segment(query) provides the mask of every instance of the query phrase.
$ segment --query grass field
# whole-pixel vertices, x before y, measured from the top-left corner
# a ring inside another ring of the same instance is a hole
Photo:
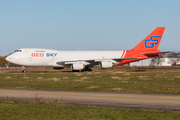
[[[165,69],[161,68],[155,69],[153,71],[152,67],[148,72],[136,72],[142,70],[146,68],[135,69],[133,68],[129,69],[129,66],[128,69],[122,68],[125,70],[121,71],[117,71],[116,68],[110,71],[109,70],[105,71],[93,72],[49,72],[40,72],[18,73],[4,73],[0,74],[0,87],[3,88],[18,88],[37,89],[60,90],[67,90],[90,91],[101,91],[122,92],[128,92],[151,93],[165,93],[180,94],[180,74],[179,69],[169,69],[165,68]],[[129,72],[124,72],[126,71],[131,71]]]
[[[59,119],[64,120],[111,120],[178,120],[180,117],[180,112],[159,111],[143,110],[133,110],[129,109],[113,108],[92,107],[82,107],[66,105],[51,104],[43,103],[28,103],[0,102],[0,119],[3,120],[27,120],[31,119],[36,120],[55,120]]]
[[[60,90],[67,90],[90,91],[97,91],[120,92],[128,92],[151,93],[165,93],[180,94],[180,67],[123,67],[116,67],[109,69],[104,69],[96,68],[92,69],[96,72],[69,72],[72,70],[68,69],[57,71],[53,70],[50,68],[28,68],[28,73],[23,73],[15,71],[16,70],[11,71],[9,70],[0,72],[0,88],[14,88],[37,89]],[[63,119],[70,120],[74,119],[79,120],[140,120],[175,120],[180,118],[180,112],[158,111],[147,110],[125,109],[94,107],[87,107],[67,105],[58,104],[42,103],[26,103],[7,101],[9,102],[0,101],[0,119],[5,120],[15,120],[34,119]]]

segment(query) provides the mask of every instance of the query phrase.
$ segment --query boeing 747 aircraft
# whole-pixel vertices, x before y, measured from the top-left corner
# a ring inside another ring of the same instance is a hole
[[[62,69],[65,67],[70,67],[74,71],[92,71],[91,68],[92,67],[110,68],[114,66],[120,65],[128,63],[142,60],[147,59],[152,57],[156,57],[169,52],[161,52],[158,48],[165,29],[165,27],[158,27],[137,45],[137,46],[130,50],[116,51],[62,51],[46,49],[26,48],[21,49],[17,50],[12,54],[6,57],[6,59],[8,62],[22,66],[23,69],[22,72],[26,72],[24,65],[25,66],[31,66],[36,67],[34,66],[45,67],[52,67],[55,69]]]

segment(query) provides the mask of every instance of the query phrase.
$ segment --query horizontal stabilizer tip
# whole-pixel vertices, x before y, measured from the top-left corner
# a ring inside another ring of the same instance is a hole
[[[144,55],[148,56],[153,55],[164,54],[174,52],[172,51],[167,51],[165,52],[161,52],[149,53],[142,53],[142,55]]]

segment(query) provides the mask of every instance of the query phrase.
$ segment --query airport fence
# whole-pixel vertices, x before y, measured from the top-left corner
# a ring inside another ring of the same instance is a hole
[[[59,71],[63,71],[61,70],[56,70],[51,67],[25,67],[26,71],[31,72],[43,72],[41,71],[46,72]],[[0,73],[4,73],[9,72],[11,73],[22,72],[22,67],[18,66],[13,66],[15,67],[0,67]],[[66,69],[64,70],[68,70],[70,69]]]
[[[20,67],[0,67],[0,72],[18,72],[22,71],[22,68]]]

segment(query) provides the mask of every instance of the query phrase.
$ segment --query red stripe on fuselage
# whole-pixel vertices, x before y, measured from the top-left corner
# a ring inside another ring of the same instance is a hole
[[[123,50],[123,54],[122,54],[121,58],[124,56],[125,50]]]
[[[124,58],[124,57],[126,53],[125,49],[124,51],[123,49],[123,53],[120,58]],[[119,64],[121,62],[117,62],[113,65],[115,66]]]

